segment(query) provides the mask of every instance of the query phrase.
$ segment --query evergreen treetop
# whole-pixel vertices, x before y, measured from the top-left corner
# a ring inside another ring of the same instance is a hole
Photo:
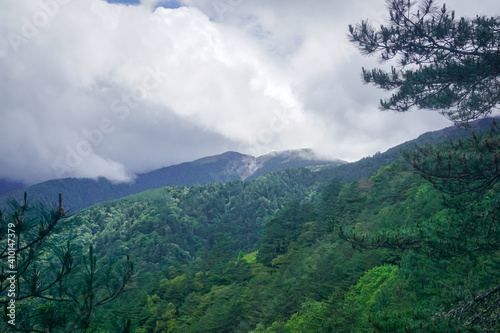
[[[490,114],[500,104],[500,17],[477,16],[473,18],[456,18],[454,11],[449,11],[444,4],[440,9],[433,0],[387,0],[390,17],[387,27],[383,25],[376,29],[367,20],[349,28],[349,38],[364,55],[377,55],[381,62],[397,59],[398,66],[386,71],[382,69],[362,70],[362,77],[366,83],[371,83],[387,91],[394,91],[389,99],[380,101],[381,109],[405,112],[414,107],[438,111],[457,124],[465,125],[470,121]]]

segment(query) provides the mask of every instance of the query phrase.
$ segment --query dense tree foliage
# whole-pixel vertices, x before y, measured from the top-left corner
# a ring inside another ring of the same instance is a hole
[[[214,246],[199,253],[198,259],[183,265],[171,265],[155,275],[157,283],[150,282],[144,289],[146,293],[133,311],[137,332],[265,332],[362,332],[373,327],[367,318],[383,311],[412,310],[416,299],[435,302],[437,307],[446,304],[436,283],[447,281],[451,277],[442,273],[444,265],[431,262],[424,256],[409,256],[397,250],[382,250],[374,252],[359,252],[338,237],[339,227],[361,233],[395,225],[408,227],[415,219],[435,216],[444,210],[439,201],[439,193],[411,171],[411,167],[403,163],[398,163],[382,169],[368,180],[348,184],[334,181],[326,186],[317,200],[291,203],[265,224],[256,252],[244,255],[234,250],[242,235],[235,235],[233,241],[223,234],[216,235]],[[418,295],[413,295],[416,284],[423,291]],[[423,265],[430,265],[425,276],[421,269]]]
[[[446,211],[430,219],[420,219],[416,224],[390,231],[384,230],[380,232],[365,236],[366,241],[360,242],[353,232],[349,237],[343,230],[340,235],[351,242],[356,247],[364,249],[387,248],[411,250],[436,260],[481,260],[478,258],[494,258],[498,256],[500,236],[499,158],[500,154],[500,138],[498,126],[493,122],[491,131],[473,134],[469,140],[453,142],[436,147],[422,147],[402,153],[413,166],[441,195],[442,204]],[[475,289],[470,297],[465,297],[460,304],[446,312],[434,313],[434,317],[452,319],[463,325],[473,327],[484,332],[494,332],[498,330],[500,307],[500,285],[494,280],[479,289]],[[463,279],[470,278],[464,274]]]
[[[257,252],[244,256],[238,256],[226,239],[195,261],[174,271],[167,270],[159,284],[152,286],[144,300],[145,310],[137,316],[138,332],[365,332],[371,329],[424,332],[435,330],[439,332],[466,330],[493,331],[499,327],[493,298],[487,298],[486,292],[494,294],[499,271],[500,252],[478,252],[471,255],[436,260],[420,253],[404,251],[399,247],[380,246],[378,251],[361,252],[351,246],[378,242],[371,237],[383,228],[390,243],[400,233],[413,227],[415,222],[443,218],[449,215],[449,208],[441,203],[441,192],[413,172],[410,165],[399,162],[380,170],[368,180],[350,183],[334,181],[324,188],[318,201],[301,203],[293,202],[271,219],[264,227]],[[349,231],[354,238],[348,244],[337,236],[340,229]],[[479,320],[469,314],[480,308],[484,318]]]
[[[458,150],[461,145],[469,147],[468,140],[455,141],[432,147],[404,152],[408,161],[400,160],[380,169],[370,177],[349,183],[336,180],[325,183],[327,177],[300,168],[282,171],[251,180],[191,187],[168,187],[93,206],[64,221],[67,226],[51,243],[70,239],[73,261],[70,279],[63,279],[63,298],[72,302],[57,302],[33,298],[23,313],[37,314],[25,322],[42,331],[70,330],[73,324],[80,330],[90,317],[89,328],[112,332],[343,332],[390,331],[437,332],[474,330],[488,332],[498,330],[497,290],[500,267],[500,252],[484,239],[482,249],[456,247],[453,254],[447,246],[458,234],[446,230],[446,223],[456,217],[458,193],[444,196],[441,187],[449,174],[432,173],[431,182],[412,169],[413,160],[425,170],[447,169],[449,151],[459,171],[460,161]],[[127,267],[126,254],[136,263],[138,273],[133,286],[121,283]],[[475,133],[478,152],[486,156],[484,142],[491,134],[487,131]],[[104,304],[109,298],[105,290],[128,290],[120,296],[124,301]],[[475,207],[470,216],[484,212],[478,200],[466,202]],[[497,198],[496,192],[487,189],[482,198]],[[494,161],[485,162],[484,171],[494,169]],[[93,244],[91,250],[102,259],[96,262],[88,249]],[[422,246],[408,247],[411,237]],[[91,317],[86,316],[88,308],[93,308]],[[420,227],[423,233],[429,237],[420,237]],[[84,253],[86,259],[73,253]],[[57,263],[54,256],[47,259]]]
[[[29,204],[25,193],[23,204],[11,199],[11,209],[4,212],[0,210],[0,240],[2,248],[2,265],[0,279],[0,302],[3,306],[2,322],[0,328],[12,331],[44,332],[65,331],[83,331],[94,328],[93,319],[97,308],[113,301],[122,293],[131,280],[134,269],[129,259],[119,264],[102,266],[98,263],[91,244],[89,254],[83,256],[83,264],[79,258],[74,258],[74,250],[64,236],[63,231],[67,221],[60,194],[59,203],[55,209],[46,209],[41,204]]]
[[[446,133],[447,141],[431,146],[443,132],[426,135],[422,144],[402,152],[403,159],[393,150],[352,164],[318,172],[297,168],[267,174],[252,180],[161,188],[93,206],[67,219],[61,202],[52,210],[37,210],[25,200],[22,205],[12,200],[10,210],[0,213],[0,241],[3,263],[0,284],[0,302],[4,305],[5,323],[9,320],[10,291],[14,285],[17,310],[15,329],[27,331],[186,332],[434,332],[500,332],[500,172],[500,129],[494,121],[490,130],[475,132],[467,139],[453,130]],[[457,20],[444,7],[440,10],[429,0],[414,2],[390,1],[391,25],[375,30],[365,22],[351,29],[352,38],[366,54],[379,53],[384,61],[400,56],[401,70],[364,72],[365,79],[389,90],[399,89],[389,101],[382,102],[382,107],[406,112],[411,106],[440,109],[457,123],[489,113],[498,103],[498,20],[481,17]],[[130,284],[134,271],[133,259],[138,269],[135,286]],[[120,295],[125,302],[112,302]]]
[[[400,68],[392,68],[390,73],[377,69],[370,71],[363,69],[363,79],[388,91],[397,90],[388,101],[381,101],[382,108],[405,112],[413,106],[437,110],[457,123],[468,126],[470,120],[489,114],[497,107],[500,101],[498,80],[500,65],[500,19],[478,16],[474,19],[455,19],[454,12],[449,12],[444,4],[440,10],[432,0],[411,1],[388,1],[390,17],[389,27],[382,26],[377,31],[365,21],[355,27],[350,26],[351,41],[355,43],[364,54],[378,54],[384,62],[398,57]],[[494,258],[498,256],[500,236],[499,219],[499,186],[500,132],[494,120],[490,131],[479,135],[474,132],[469,140],[450,141],[448,145],[421,147],[404,152],[405,159],[435,188],[441,193],[443,205],[448,210],[430,219],[420,219],[413,225],[393,230],[386,230],[361,236],[341,229],[340,236],[352,243],[354,247],[362,249],[391,249],[410,250],[441,262],[452,259],[458,261],[471,260],[475,263],[481,258]],[[461,301],[447,310],[426,306],[427,313],[413,313],[413,319],[406,316],[386,314],[370,321],[379,331],[403,329],[410,331],[417,329],[446,330],[450,328],[468,328],[485,332],[498,332],[500,308],[500,284],[488,283],[478,288],[471,287],[469,296],[461,296]],[[480,285],[480,273],[476,272],[474,282]],[[433,318],[433,326],[422,323]],[[469,279],[466,274],[461,279]]]

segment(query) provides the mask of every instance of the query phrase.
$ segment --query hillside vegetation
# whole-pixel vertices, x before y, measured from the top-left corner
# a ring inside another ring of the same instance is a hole
[[[70,271],[66,262],[56,279],[61,279],[61,286],[35,292],[39,297],[19,302],[20,308],[32,317],[22,318],[24,328],[46,331],[68,331],[67,318],[79,323],[75,309],[85,310],[87,302],[70,305],[95,293],[91,287],[79,297],[76,281],[85,281],[88,258],[95,258],[96,274],[103,282],[94,286],[96,295],[106,295],[106,278],[114,277],[111,295],[120,297],[121,301],[107,302],[86,312],[89,317],[79,326],[99,331],[124,332],[364,332],[375,329],[379,331],[448,332],[463,330],[494,332],[498,327],[498,278],[500,270],[500,254],[497,241],[498,184],[489,185],[489,189],[473,200],[467,195],[443,196],[443,184],[431,178],[422,177],[428,158],[438,158],[429,164],[434,173],[434,162],[446,169],[445,151],[463,151],[470,157],[479,152],[487,162],[481,170],[495,170],[498,135],[493,131],[474,134],[473,138],[444,143],[440,146],[403,151],[406,160],[401,157],[367,177],[349,183],[332,177],[332,169],[315,172],[302,168],[293,168],[267,174],[256,179],[187,187],[179,186],[164,187],[92,206],[70,217],[63,217],[48,244],[62,244],[69,239],[74,268]],[[34,259],[40,266],[38,281],[58,265],[57,253],[40,246],[40,254]],[[464,157],[456,152],[448,157],[458,168]],[[26,288],[36,283],[30,275],[19,279]],[[477,223],[477,216],[483,216],[488,229]],[[469,223],[474,223],[476,230],[469,230]],[[466,244],[460,238],[470,234]],[[50,301],[57,296],[63,303]],[[58,219],[64,214],[60,205]],[[132,266],[135,274],[129,281]],[[479,310],[482,317],[474,320]]]
[[[0,331],[49,332],[194,332],[314,333],[329,332],[466,332],[499,333],[500,325],[500,125],[494,120],[473,121],[492,114],[499,107],[500,17],[456,18],[454,12],[430,0],[412,1],[387,1],[389,22],[375,27],[365,20],[349,27],[349,39],[365,55],[375,55],[383,62],[392,62],[391,70],[362,68],[363,80],[391,93],[390,98],[380,100],[380,108],[404,113],[414,108],[435,110],[459,125],[474,129],[471,133],[455,127],[421,136],[416,146],[411,142],[358,162],[325,169],[322,160],[300,159],[309,152],[289,152],[267,155],[258,167],[254,158],[231,152],[175,167],[174,174],[191,183],[174,183],[116,200],[102,202],[69,216],[62,193],[52,209],[29,202],[26,192],[19,201],[9,200],[7,210],[0,210],[0,304],[4,308]],[[93,183],[69,181],[76,197],[75,212],[85,205],[127,194],[103,179]],[[173,180],[162,169],[141,178],[144,185],[160,187],[165,179]],[[207,185],[193,180],[222,177]],[[284,169],[286,165],[311,167]]]

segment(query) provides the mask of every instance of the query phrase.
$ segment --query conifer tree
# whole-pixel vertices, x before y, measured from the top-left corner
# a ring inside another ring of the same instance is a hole
[[[0,323],[0,330],[38,332],[69,331],[84,331],[90,328],[95,308],[114,301],[130,283],[134,272],[133,263],[128,259],[113,265],[103,265],[98,263],[91,244],[89,255],[83,257],[83,265],[75,265],[70,243],[58,235],[64,220],[67,216],[63,207],[61,194],[59,194],[59,203],[55,209],[47,209],[41,204],[29,205],[25,192],[23,204],[10,199],[10,211],[6,212],[0,210],[0,257],[2,264],[0,279],[0,303],[3,308],[3,323]]]
[[[4,320],[11,325],[21,323],[24,317],[16,310],[23,300],[42,297],[50,290],[56,288],[59,284],[72,270],[73,260],[69,245],[63,246],[56,246],[47,241],[50,235],[58,230],[62,221],[66,216],[62,203],[62,198],[59,193],[59,203],[56,209],[48,210],[40,205],[29,205],[26,192],[22,204],[15,200],[9,200],[10,210],[8,214],[0,209],[0,258],[2,265],[0,279],[0,303],[4,309]],[[51,247],[54,251],[54,256],[59,262],[47,263],[39,260],[39,256],[50,251]]]
[[[355,26],[349,26],[350,39],[366,55],[378,55],[381,61],[397,61],[398,65],[389,72],[380,69],[362,70],[362,78],[367,82],[394,93],[388,100],[381,100],[381,109],[405,112],[414,107],[436,110],[459,125],[469,127],[470,121],[490,114],[500,104],[500,18],[479,16],[472,19],[458,18],[443,5],[440,9],[433,0],[388,0],[390,18],[389,25],[374,29],[366,20]],[[470,139],[451,142],[435,147],[420,147],[402,152],[404,157],[420,175],[442,194],[443,205],[447,208],[447,214],[427,221],[417,221],[413,227],[384,231],[370,235],[358,235],[340,231],[340,236],[352,243],[353,247],[363,249],[389,248],[411,250],[436,260],[444,260],[457,257],[472,257],[495,258],[500,248],[500,128],[494,121],[490,132],[482,133],[472,133]],[[461,301],[444,313],[426,313],[421,319],[428,322],[430,318],[434,318],[434,331],[439,325],[439,320],[444,319],[449,324],[441,326],[442,330],[466,328],[483,332],[497,332],[500,328],[500,285],[492,283],[489,288]],[[369,320],[380,332],[397,328],[397,318],[386,315],[383,320]],[[399,328],[409,331],[418,331],[417,316],[413,316]]]
[[[414,107],[436,110],[455,122],[464,125],[469,121],[488,115],[500,102],[500,17],[477,16],[473,19],[456,17],[454,12],[447,9],[446,4],[439,8],[433,0],[391,0],[387,1],[390,17],[389,24],[376,29],[367,20],[349,28],[349,38],[364,55],[377,55],[382,62],[393,60],[398,64],[387,71],[380,69],[362,69],[362,77],[366,83],[371,83],[387,91],[394,91],[389,99],[380,101],[381,109],[405,112]]]

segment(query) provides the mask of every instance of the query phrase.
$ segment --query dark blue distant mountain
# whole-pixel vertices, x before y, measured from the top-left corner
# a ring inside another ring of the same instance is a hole
[[[4,194],[12,191],[15,190],[24,188],[25,186],[26,185],[21,182],[14,181],[6,178],[0,178],[0,196],[4,195]]]
[[[400,150],[405,149],[412,149],[417,145],[422,146],[438,144],[450,140],[455,140],[469,136],[472,131],[485,131],[491,129],[492,122],[492,118],[485,118],[471,123],[469,129],[460,128],[455,126],[448,127],[444,129],[425,133],[421,135],[416,139],[408,141],[392,148],[382,153],[378,152],[372,156],[363,158],[358,161],[339,166],[331,170],[325,170],[331,178],[337,178],[349,182],[369,177],[381,167],[389,165],[393,162],[401,158]],[[496,118],[498,123],[500,118]]]

